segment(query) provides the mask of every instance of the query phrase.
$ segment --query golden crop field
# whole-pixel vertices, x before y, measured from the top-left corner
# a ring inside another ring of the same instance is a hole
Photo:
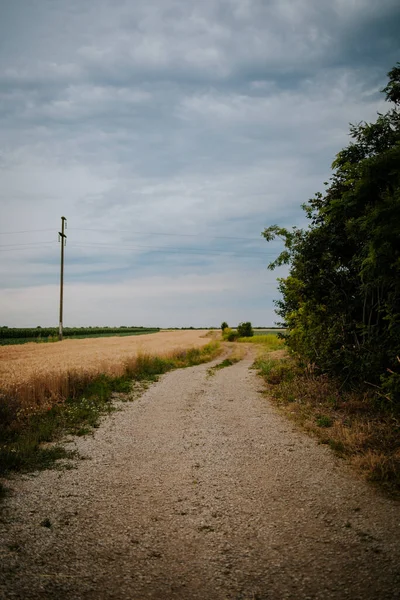
[[[34,408],[34,404],[42,404],[44,397],[65,396],[72,379],[78,375],[81,380],[85,375],[89,377],[99,373],[114,375],[122,374],[126,363],[133,360],[140,354],[152,354],[163,355],[178,350],[204,346],[211,341],[204,331],[183,330],[185,331],[168,331],[145,335],[136,336],[78,339],[67,339],[61,342],[39,344],[33,343],[0,347],[0,392],[16,397],[27,407]]]

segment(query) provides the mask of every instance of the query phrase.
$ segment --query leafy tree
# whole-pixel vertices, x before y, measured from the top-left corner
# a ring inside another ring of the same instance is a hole
[[[275,225],[266,229],[262,234],[268,242],[278,236],[284,239],[285,249],[269,268],[288,263],[290,267],[289,277],[278,280],[283,299],[277,302],[278,311],[289,328],[288,346],[301,357],[316,364],[321,370],[341,377],[344,382],[366,382],[380,388],[383,395],[392,400],[400,400],[400,131],[400,63],[388,73],[389,82],[383,91],[394,106],[385,114],[379,114],[375,123],[361,123],[351,126],[350,133],[353,141],[337,155],[332,167],[333,175],[324,194],[318,193],[303,207],[310,222],[309,228],[286,230]]]
[[[388,73],[389,81],[386,87],[382,90],[386,95],[386,99],[393,102],[398,106],[400,103],[400,63],[396,63],[398,64]]]
[[[237,328],[238,335],[241,337],[252,337],[254,334],[251,322],[244,322],[239,324]]]
[[[225,322],[222,322],[221,326],[221,330],[224,331],[224,329],[225,329],[229,327],[227,322],[223,321]]]

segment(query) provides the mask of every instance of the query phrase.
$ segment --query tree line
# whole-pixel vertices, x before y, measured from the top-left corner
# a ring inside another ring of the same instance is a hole
[[[68,337],[91,335],[114,334],[129,334],[133,335],[139,333],[150,333],[159,331],[159,328],[133,327],[122,326],[117,328],[113,327],[65,327],[63,330],[63,336]],[[58,336],[58,328],[50,327],[39,327],[34,328],[18,328],[0,327],[0,340],[27,339],[33,339]]]

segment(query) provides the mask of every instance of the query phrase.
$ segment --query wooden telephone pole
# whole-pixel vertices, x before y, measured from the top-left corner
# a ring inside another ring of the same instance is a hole
[[[63,338],[63,291],[64,269],[64,248],[66,244],[67,237],[64,232],[67,225],[66,223],[67,219],[63,216],[61,218],[61,232],[59,232],[59,241],[61,241],[61,258],[60,281],[60,296],[59,319],[59,340],[61,341]]]

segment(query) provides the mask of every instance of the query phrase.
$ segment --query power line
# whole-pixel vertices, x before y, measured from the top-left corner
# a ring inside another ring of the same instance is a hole
[[[188,237],[198,237],[214,239],[226,239],[248,241],[254,241],[255,238],[240,237],[230,236],[217,236],[209,235],[201,233],[197,234],[175,233],[161,232],[139,231],[132,230],[128,229],[105,229],[83,228],[70,228],[70,231],[84,231],[107,232],[124,232],[143,235],[161,235],[165,236]]]
[[[25,248],[28,246],[42,246],[48,244],[54,244],[58,242],[52,241],[48,241],[46,242],[34,242],[30,243],[12,244],[0,245],[0,250],[3,251],[11,251],[16,248]]]
[[[49,241],[33,242],[20,243],[16,244],[8,244],[0,245],[1,249],[3,247],[10,247],[27,246],[36,245],[47,244],[51,244],[56,242],[53,240]]]
[[[196,251],[174,248],[162,248],[154,246],[144,246],[140,245],[136,246],[130,246],[119,244],[95,243],[86,244],[77,242],[68,244],[71,247],[93,247],[93,246],[122,248],[131,249],[147,249],[153,252],[188,254],[203,255],[217,255],[221,256],[225,255],[230,256],[240,256],[255,257],[259,256],[266,257],[273,254],[271,253],[254,252],[252,253],[238,253],[234,251],[208,251],[200,249]]]
[[[165,247],[161,247],[149,245],[132,245],[105,243],[98,243],[94,242],[89,244],[77,242],[69,244],[73,247],[91,247],[96,246],[100,249],[103,247],[111,247],[125,249],[140,250],[144,249],[153,252],[187,254],[197,255],[236,256],[259,257],[257,256],[266,257],[274,255],[276,253],[266,252],[238,252],[234,250],[218,251],[199,249],[185,249]],[[26,249],[31,246],[42,247],[50,245],[54,245],[58,242],[52,241],[45,242],[38,242],[4,245],[0,245],[0,252]]]
[[[38,232],[53,231],[53,229],[35,229],[35,230],[15,231],[0,232],[0,235],[7,235],[18,234],[33,233]]]
[[[70,228],[70,231],[83,231],[106,232],[110,232],[129,233],[141,235],[156,235],[178,237],[200,237],[210,239],[221,239],[232,240],[251,241],[255,241],[256,237],[247,237],[227,236],[209,235],[201,233],[196,234],[180,233],[162,232],[140,231],[125,229],[79,228]],[[13,231],[6,231],[0,232],[0,235],[6,235],[21,234],[52,231],[54,229],[31,229],[33,230]]]

